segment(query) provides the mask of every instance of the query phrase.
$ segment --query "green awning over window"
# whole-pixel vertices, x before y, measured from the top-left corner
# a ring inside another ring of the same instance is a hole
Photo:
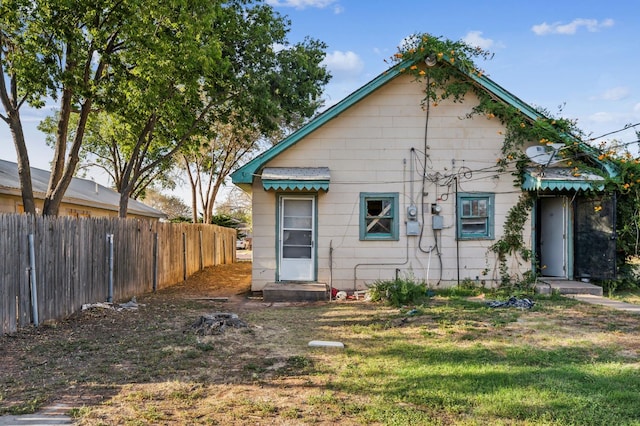
[[[329,191],[330,172],[328,167],[292,167],[290,168],[264,168],[261,176],[264,190],[295,191]]]
[[[550,167],[548,168],[526,168],[524,176],[524,181],[522,185],[522,189],[531,191],[538,190],[551,190],[549,191],[572,190],[576,191],[585,190],[604,190],[604,177],[586,172],[576,172],[571,168],[559,168]]]

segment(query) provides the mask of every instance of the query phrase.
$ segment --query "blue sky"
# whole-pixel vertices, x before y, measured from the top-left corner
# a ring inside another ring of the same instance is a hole
[[[290,41],[299,41],[308,36],[324,41],[328,46],[326,64],[334,77],[327,90],[327,104],[331,105],[374,78],[390,65],[384,61],[394,54],[403,38],[413,33],[426,33],[483,47],[495,54],[493,59],[479,64],[491,79],[524,101],[566,118],[577,119],[579,128],[594,137],[640,122],[640,77],[638,48],[640,43],[640,4],[635,1],[504,1],[460,0],[456,2],[425,0],[267,0],[278,12],[291,18]],[[636,140],[633,129],[610,136],[625,141]]]
[[[490,78],[527,103],[545,108],[554,114],[578,120],[579,128],[595,137],[640,122],[640,58],[639,54],[640,4],[635,1],[601,1],[583,0],[579,2],[541,0],[537,1],[474,1],[460,0],[455,2],[423,0],[266,0],[278,12],[291,20],[290,42],[301,41],[307,36],[324,41],[327,45],[326,65],[334,76],[326,91],[326,106],[334,104],[384,71],[390,65],[384,61],[394,54],[402,40],[411,33],[428,33],[454,40],[464,40],[473,45],[478,45],[496,54],[492,60],[480,64]],[[26,109],[22,113],[32,166],[48,169],[53,153],[44,143],[44,136],[36,130],[37,122],[52,111],[50,107],[37,111]],[[0,158],[15,161],[15,151],[9,130],[5,123],[0,123]],[[611,136],[625,142],[636,140],[635,132],[631,129]],[[562,112],[557,108],[564,104]]]

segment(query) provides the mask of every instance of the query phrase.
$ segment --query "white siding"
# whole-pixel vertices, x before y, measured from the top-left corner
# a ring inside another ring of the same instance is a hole
[[[330,167],[331,176],[330,191],[318,194],[318,282],[332,283],[335,288],[347,290],[361,289],[377,279],[409,274],[435,285],[445,285],[469,278],[483,280],[492,286],[498,278],[496,259],[487,250],[495,240],[456,241],[455,182],[452,176],[458,175],[458,192],[487,192],[495,194],[495,238],[503,236],[502,223],[510,207],[517,202],[520,193],[510,173],[482,172],[496,164],[502,145],[504,128],[497,119],[490,120],[483,117],[464,118],[478,100],[470,93],[464,103],[445,102],[429,108],[427,177],[432,180],[438,177],[438,184],[427,182],[423,189],[420,173],[424,161],[426,112],[420,104],[423,95],[418,84],[408,77],[402,76],[384,86],[285,151],[269,163],[267,167]],[[259,290],[276,279],[276,199],[274,191],[264,191],[260,179],[256,179],[253,188],[253,225],[254,237],[253,290]],[[400,194],[400,241],[359,241],[359,197],[361,192],[396,192]],[[418,249],[419,236],[406,236],[405,212],[412,199],[418,205],[420,221],[424,221],[423,236]],[[428,251],[436,246],[432,229],[430,207],[433,202],[441,205],[444,228],[438,232],[437,250]],[[329,265],[329,247],[333,247],[333,263]],[[424,205],[424,219],[422,215],[422,201]],[[412,147],[417,154],[412,158]],[[411,166],[415,172],[410,176]]]

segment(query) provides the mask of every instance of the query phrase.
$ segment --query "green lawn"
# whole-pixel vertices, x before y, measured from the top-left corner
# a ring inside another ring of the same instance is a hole
[[[640,323],[636,317],[576,305],[566,301],[539,299],[536,307],[530,311],[492,309],[478,303],[444,299],[426,308],[421,316],[400,327],[385,326],[376,321],[352,326],[342,336],[348,348],[341,357],[332,389],[348,395],[369,395],[371,404],[355,407],[352,415],[367,421],[389,424],[546,424],[571,425],[619,425],[640,424],[640,370],[637,338],[640,334]]]
[[[335,425],[640,425],[640,316],[562,298],[537,296],[533,309],[489,308],[481,297],[470,300],[454,291],[434,297],[422,306],[400,309],[378,304],[354,301],[300,306],[235,306],[250,329],[229,330],[221,335],[199,337],[188,331],[189,319],[206,312],[230,309],[229,305],[216,306],[207,301],[159,303],[153,295],[139,300],[146,306],[135,314],[107,313],[39,331],[36,336],[4,339],[12,350],[23,349],[21,376],[3,377],[0,386],[0,407],[8,411],[28,410],[30,401],[53,401],[72,390],[83,396],[93,393],[97,400],[72,411],[79,425],[116,424]],[[345,349],[308,347],[309,340],[335,340],[344,343]]]

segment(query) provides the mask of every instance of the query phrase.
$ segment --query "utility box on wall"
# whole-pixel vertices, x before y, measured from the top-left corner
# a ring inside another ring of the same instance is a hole
[[[439,215],[432,215],[432,228],[435,230],[439,230],[443,229],[443,217]]]
[[[407,220],[406,224],[407,226],[407,232],[406,230],[408,236],[415,236],[420,235],[420,224],[417,219],[418,219],[418,210],[415,205],[411,204],[411,205],[407,207]]]
[[[420,223],[417,221],[408,221],[407,224],[407,229],[406,234],[409,236],[416,236],[420,235]]]

